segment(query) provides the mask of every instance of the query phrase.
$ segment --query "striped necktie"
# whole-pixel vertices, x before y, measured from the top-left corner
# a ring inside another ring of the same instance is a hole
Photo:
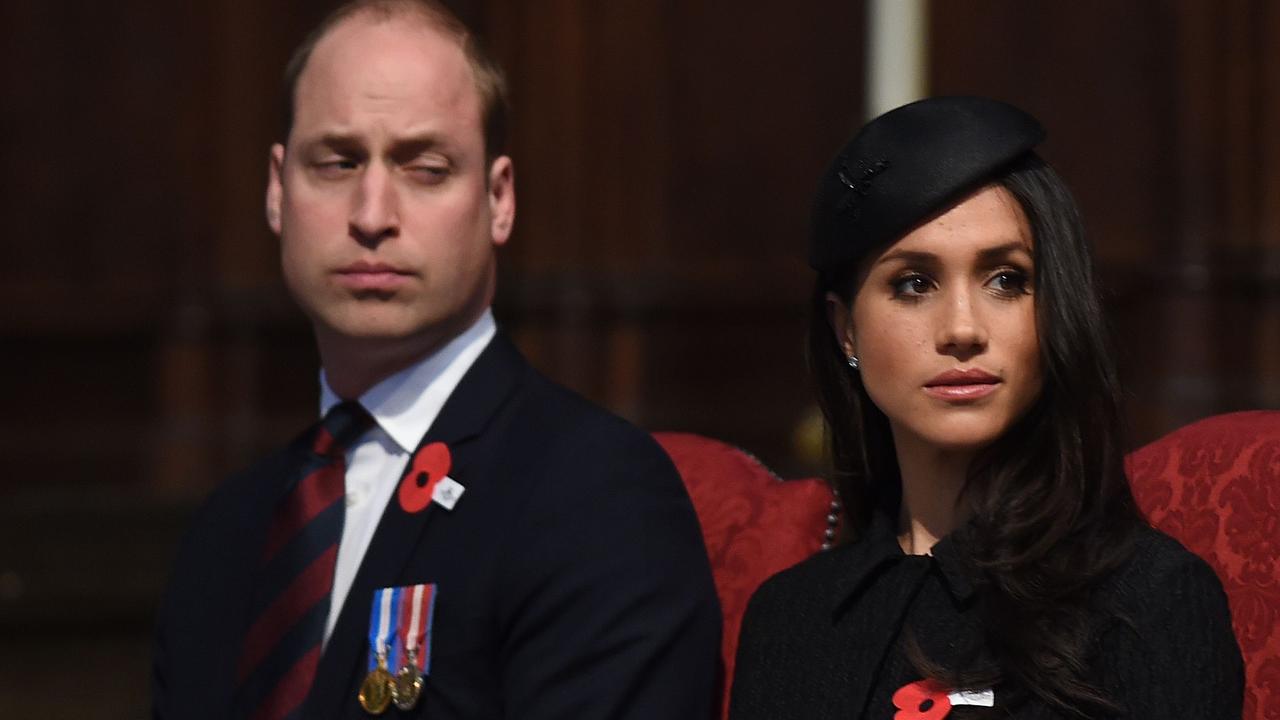
[[[251,615],[252,620],[244,641],[237,671],[236,704],[239,716],[253,720],[272,720],[297,716],[310,689],[319,661],[345,512],[345,451],[375,422],[357,402],[347,401],[332,408],[314,430],[311,453],[298,471],[296,483],[286,491],[275,510],[262,555]]]

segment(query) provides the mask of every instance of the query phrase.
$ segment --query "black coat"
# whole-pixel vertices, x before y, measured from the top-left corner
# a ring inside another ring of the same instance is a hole
[[[892,697],[900,688],[922,678],[908,659],[905,643],[914,643],[926,658],[948,668],[993,668],[978,616],[977,576],[967,569],[954,538],[943,538],[928,556],[907,556],[901,551],[889,521],[879,515],[862,540],[816,556],[769,579],[753,596],[743,621],[731,699],[730,720],[893,718],[898,709]],[[1243,668],[1222,586],[1208,565],[1166,535],[1145,528],[1139,533],[1132,558],[1098,587],[1092,598],[1106,614],[1095,638],[1090,680],[1135,719],[1240,719],[1243,689]],[[952,718],[983,711],[994,717],[1059,718],[1051,708],[1013,688],[996,686],[994,713],[956,705]],[[939,714],[906,712],[902,718],[945,717]]]
[[[365,674],[368,622],[374,590],[433,581],[438,585],[429,676],[423,700],[411,714],[390,708],[384,717],[468,718],[708,718],[713,699],[721,620],[707,557],[694,511],[681,481],[665,454],[649,436],[538,375],[499,333],[463,378],[421,443],[445,441],[454,458],[450,475],[467,489],[451,512],[434,505],[416,515],[403,512],[394,495],[374,535],[323,655],[302,718],[368,718],[357,703],[357,689]],[[248,620],[253,574],[273,505],[305,446],[298,441],[221,486],[198,515],[181,550],[159,615],[155,659],[154,705],[156,717],[188,720],[229,717],[235,665]]]

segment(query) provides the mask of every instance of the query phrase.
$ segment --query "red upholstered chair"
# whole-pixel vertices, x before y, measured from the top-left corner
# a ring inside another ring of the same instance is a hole
[[[1247,676],[1243,720],[1280,719],[1280,411],[1249,411],[1210,417],[1182,428],[1130,454],[1128,467],[1136,498],[1154,526],[1175,537],[1212,566],[1224,584],[1232,611],[1234,630],[1244,657]]]
[[[816,553],[834,529],[833,496],[827,484],[814,478],[782,481],[755,458],[737,448],[698,435],[679,433],[655,433],[655,438],[666,449],[684,479],[701,524],[724,617],[722,645],[723,668],[721,717],[727,715],[727,699],[742,617],[751,594],[766,578]]]

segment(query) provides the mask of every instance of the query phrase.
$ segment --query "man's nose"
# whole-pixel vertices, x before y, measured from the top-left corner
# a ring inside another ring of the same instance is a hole
[[[951,355],[963,361],[984,351],[988,341],[987,331],[972,293],[966,289],[949,293],[940,312],[937,328],[936,345],[940,353]]]
[[[393,180],[387,170],[375,162],[368,165],[358,186],[356,199],[349,222],[351,236],[363,245],[373,246],[390,237],[395,237],[399,231],[398,200]]]

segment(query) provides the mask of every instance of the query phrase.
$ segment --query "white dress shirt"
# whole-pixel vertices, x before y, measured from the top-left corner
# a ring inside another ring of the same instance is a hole
[[[379,382],[360,397],[359,402],[376,421],[376,425],[360,437],[346,453],[345,499],[346,509],[341,542],[339,546],[329,612],[324,635],[325,643],[331,634],[385,508],[389,502],[412,454],[465,373],[496,334],[496,326],[491,311],[487,310],[472,326],[431,355]],[[321,417],[342,400],[331,389],[322,368],[320,375],[321,398],[320,411]]]

